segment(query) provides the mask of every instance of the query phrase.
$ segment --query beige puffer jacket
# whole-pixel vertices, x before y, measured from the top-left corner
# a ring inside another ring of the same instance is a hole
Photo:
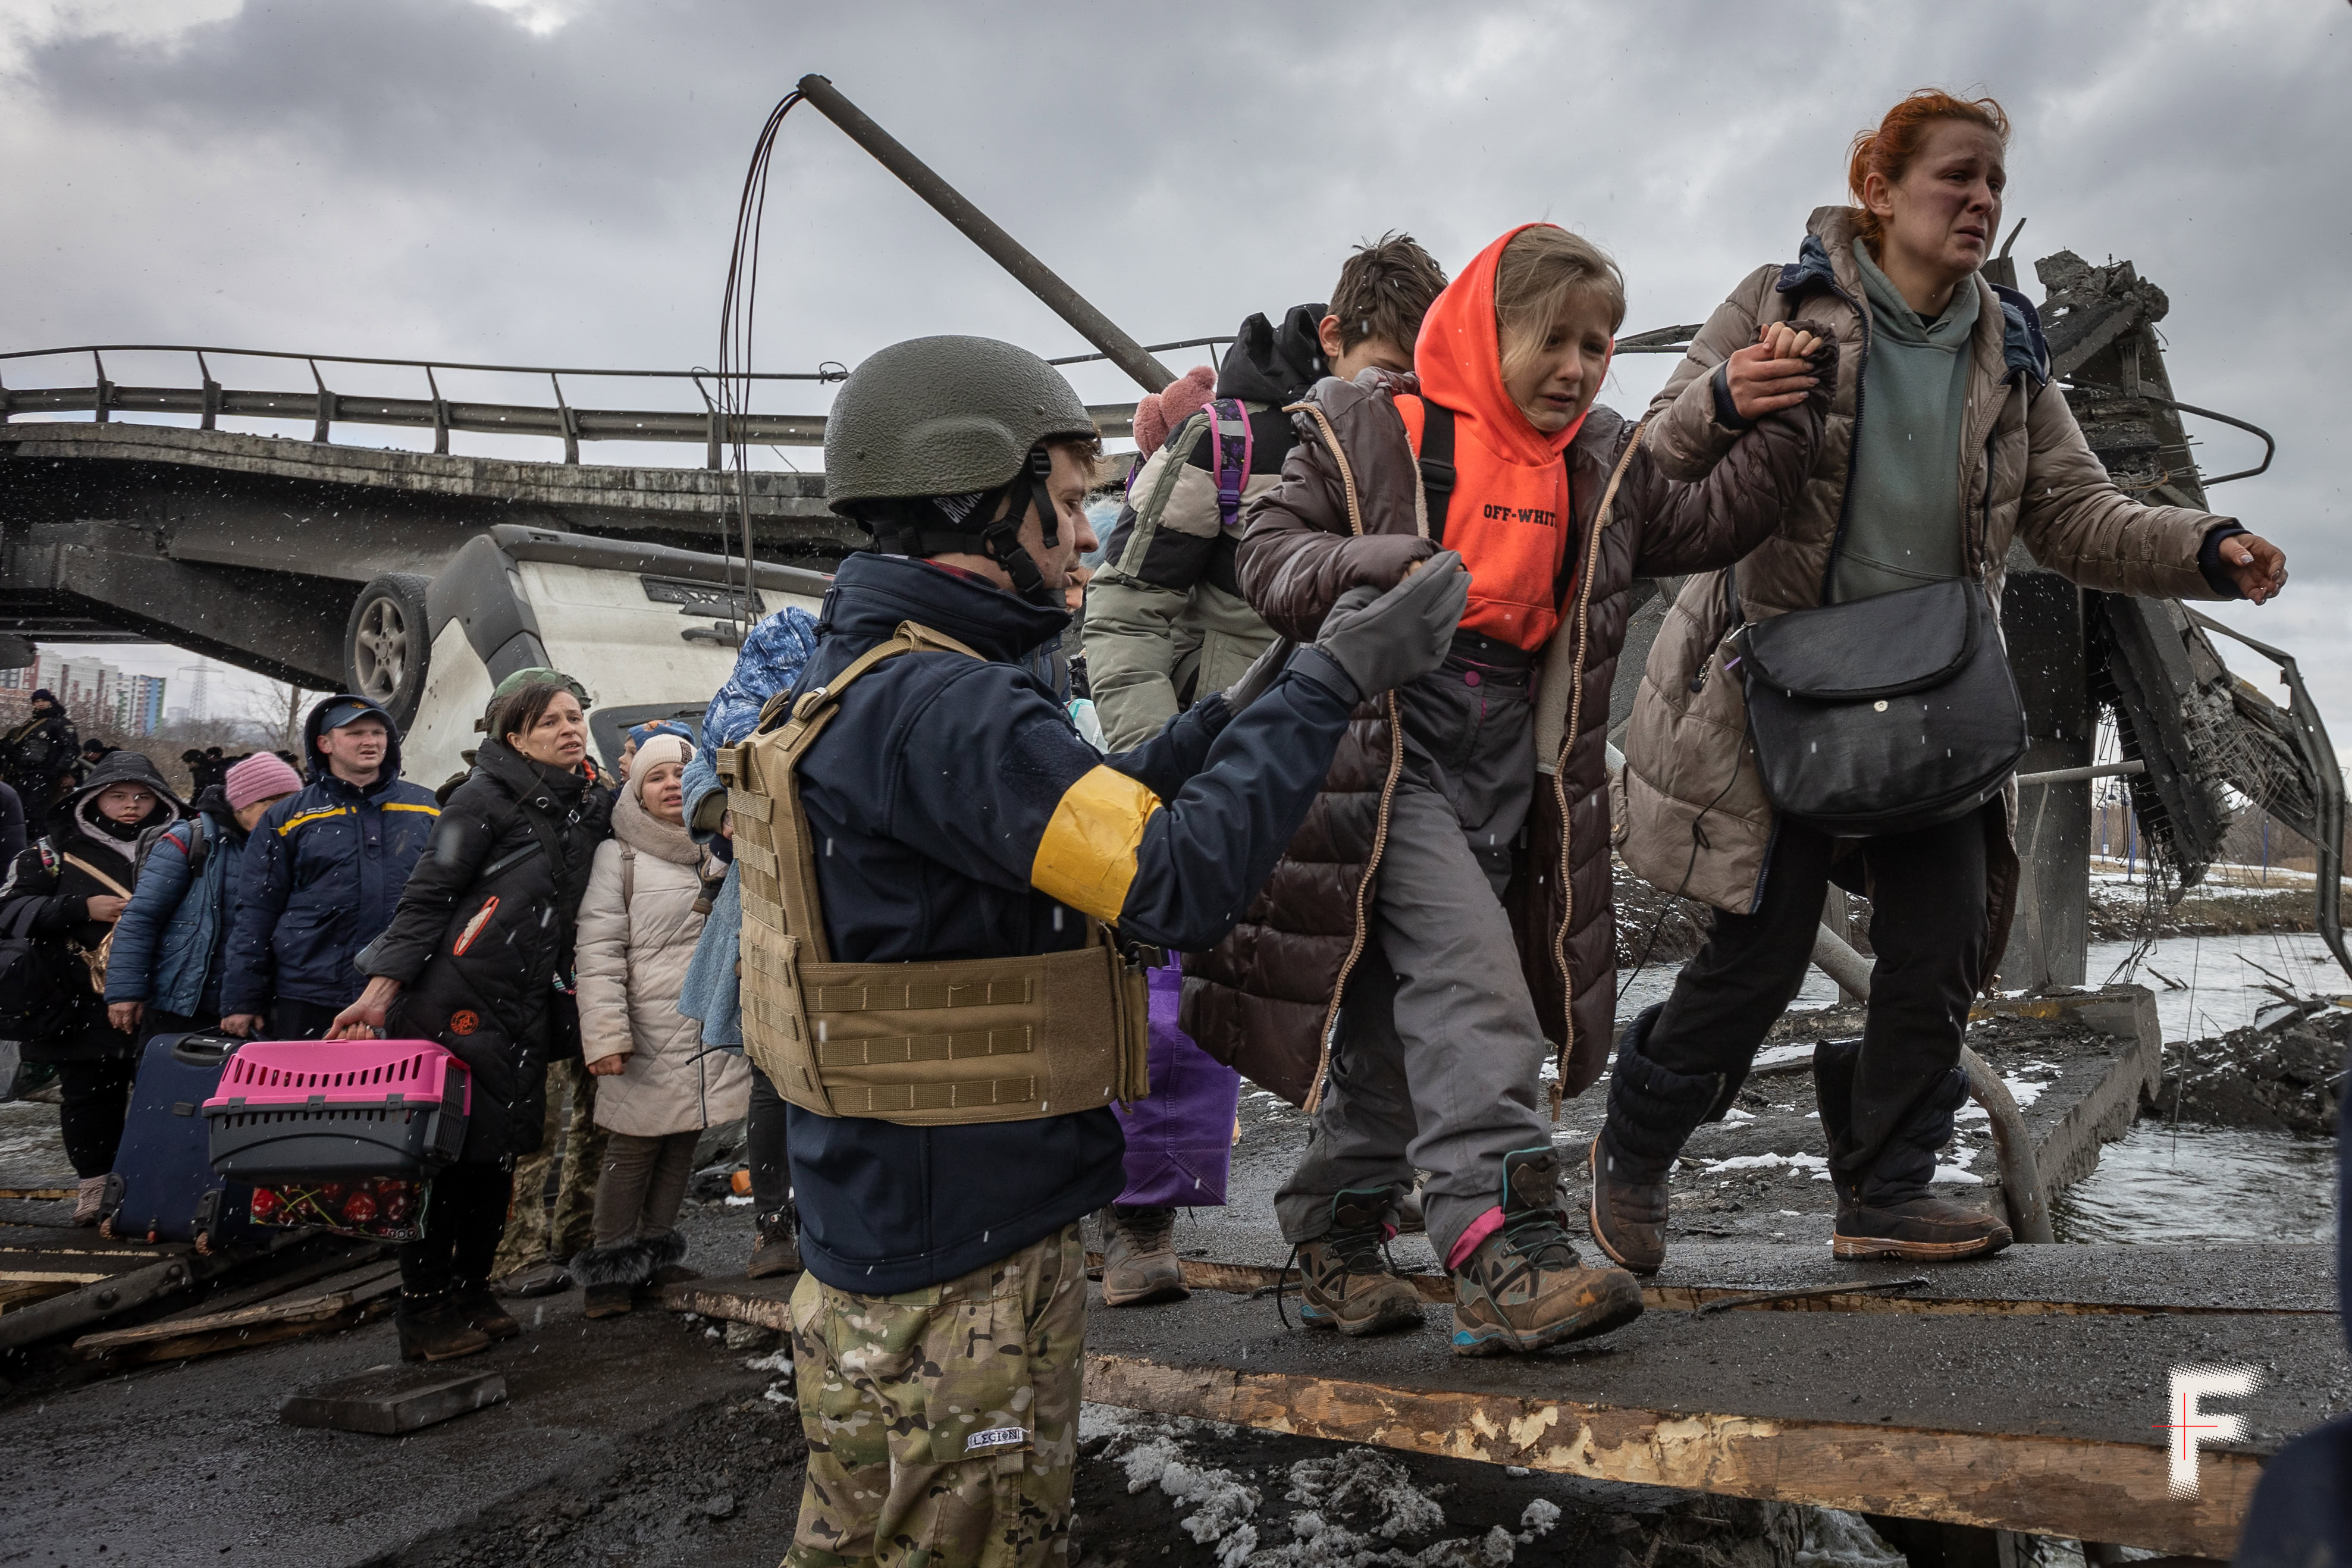
[[[699,852],[684,831],[653,818],[625,787],[615,801],[613,838],[598,846],[578,918],[576,943],[579,1010],[585,1061],[628,1053],[625,1071],[596,1079],[595,1121],[613,1132],[652,1137],[696,1130],[746,1115],[751,1072],[742,1057],[716,1050],[704,1054],[698,1022],[677,1010],[683,979],[706,919]]]
[[[2197,563],[2206,534],[2235,520],[2183,509],[2141,506],[2119,491],[2086,444],[2062,394],[2047,385],[2048,358],[2030,301],[1977,279],[1981,296],[1960,454],[1964,558],[1998,608],[2012,541],[2021,542],[2038,563],[2087,587],[2150,596],[2216,598]],[[1742,687],[1726,669],[1727,638],[1737,626],[1719,570],[1689,578],[1668,614],[1650,654],[1626,735],[1620,852],[1630,868],[1657,887],[1734,912],[1749,913],[1759,901],[1773,823],[1747,739]],[[1662,469],[1685,479],[1706,474],[1737,436],[1717,417],[1712,372],[1764,324],[1798,316],[1830,322],[1840,337],[1838,384],[1803,501],[1735,570],[1741,615],[1754,620],[1825,603],[1871,334],[1847,207],[1816,210],[1797,263],[1759,268],[1717,310],[1651,407],[1652,448]],[[2018,868],[2009,822],[2015,803],[2012,784],[2000,814],[1988,814],[1988,914],[1991,952],[2004,950]]]

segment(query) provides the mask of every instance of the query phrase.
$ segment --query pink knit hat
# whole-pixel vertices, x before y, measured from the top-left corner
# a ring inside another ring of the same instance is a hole
[[[1163,445],[1169,434],[1208,403],[1213,392],[1216,373],[1206,365],[1195,367],[1158,394],[1147,394],[1139,400],[1132,427],[1140,458],[1147,460]]]
[[[231,810],[240,810],[257,802],[298,792],[303,784],[293,769],[275,754],[259,752],[234,764],[226,773],[225,789]]]

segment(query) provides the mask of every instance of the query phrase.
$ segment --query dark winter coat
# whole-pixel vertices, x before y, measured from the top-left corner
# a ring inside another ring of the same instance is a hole
[[[594,849],[609,832],[611,796],[582,772],[562,772],[532,763],[496,738],[481,742],[472,773],[449,797],[386,930],[356,958],[362,974],[396,979],[404,986],[387,1017],[388,1037],[435,1039],[464,1059],[473,1075],[473,1100],[462,1160],[490,1164],[538,1150],[542,1137],[545,1065],[577,1039],[572,990],[576,912],[586,887]]]
[[[1560,1045],[1562,1092],[1574,1095],[1599,1075],[1613,1038],[1614,925],[1605,744],[1610,699],[1635,578],[1686,573],[1733,561],[1768,535],[1800,492],[1822,428],[1820,395],[1760,423],[1698,484],[1671,481],[1614,411],[1595,405],[1562,455],[1569,469],[1570,596],[1542,660],[1534,697],[1538,767],[1534,805],[1507,897],[1527,982],[1547,1037]],[[1343,987],[1369,934],[1371,889],[1400,765],[1394,694],[1360,709],[1316,810],[1244,920],[1216,950],[1187,958],[1181,1023],[1208,1053],[1298,1103],[1313,1095]],[[1306,400],[1327,425],[1306,412],[1282,483],[1251,515],[1239,558],[1244,592],[1280,633],[1309,641],[1337,596],[1360,582],[1386,587],[1431,549],[1417,460],[1390,392],[1328,378]],[[1346,452],[1354,500],[1332,452],[1331,436]]]
[[[266,1014],[277,996],[341,1008],[357,998],[363,982],[352,957],[387,927],[440,811],[430,790],[402,780],[398,727],[378,709],[391,736],[377,781],[362,788],[335,776],[318,750],[319,721],[337,704],[358,698],[338,697],[317,705],[304,729],[309,784],[261,817],[240,868],[222,1001],[225,1014]]]
[[[141,753],[118,750],[93,767],[89,777],[50,815],[43,834],[11,863],[0,888],[0,931],[26,934],[55,944],[57,962],[49,971],[59,985],[61,1008],[55,1026],[22,1046],[25,1059],[42,1062],[80,1061],[132,1055],[136,1037],[110,1027],[105,1005],[80,954],[97,950],[115,928],[111,923],[87,919],[87,900],[135,889],[142,859],[185,812],[151,761]],[[97,797],[110,784],[125,782],[143,784],[160,796],[158,805],[140,823],[128,827],[105,821],[97,812]],[[110,887],[68,860],[68,856],[100,869],[119,886]]]
[[[27,820],[36,824],[43,820],[79,762],[78,731],[70,719],[55,710],[44,716],[30,718],[0,738],[0,768],[22,799]]]
[[[845,563],[825,599],[817,644],[795,690],[811,692],[908,620],[956,639],[982,657],[928,651],[894,658],[856,680],[798,767],[799,792],[814,843],[819,896],[831,957],[844,963],[985,958],[1062,952],[1087,941],[1087,913],[1112,921],[1126,940],[1186,949],[1213,943],[1270,868],[1310,803],[1354,700],[1354,688],[1325,656],[1309,649],[1238,719],[1213,694],[1140,747],[1106,758],[1078,738],[1052,691],[1017,662],[1066,627],[1067,616],[925,563],[860,552]],[[1036,1241],[1115,1198],[1124,1186],[1122,1130],[1109,1108],[1020,1121],[926,1127],[825,1115],[789,1107],[789,1153],[804,1260],[820,1280],[861,1294],[897,1294],[951,1279]],[[1056,899],[1046,866],[1092,862]],[[1081,816],[1098,831],[1072,845],[1067,821]]]
[[[133,897],[117,926],[105,980],[107,1002],[141,1002],[155,1008],[208,1022],[224,1016],[219,1001],[230,928],[230,906],[247,840],[220,787],[202,791],[191,814],[164,832],[142,865]]]
[[[26,847],[26,817],[21,797],[12,786],[0,782],[0,863],[12,862]]]

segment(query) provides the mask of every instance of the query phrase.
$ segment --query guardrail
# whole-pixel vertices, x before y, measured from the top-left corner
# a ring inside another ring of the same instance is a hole
[[[446,454],[451,431],[561,439],[565,464],[578,464],[583,442],[635,441],[702,445],[706,468],[719,469],[725,447],[733,439],[771,446],[822,446],[825,424],[824,415],[723,414],[709,384],[719,379],[709,370],[663,371],[510,365],[294,353],[177,344],[116,343],[0,353],[0,362],[88,355],[93,374],[90,384],[12,389],[0,378],[0,425],[20,415],[89,414],[100,424],[121,413],[195,416],[200,429],[216,429],[222,417],[307,422],[312,441],[326,443],[338,424],[432,429],[435,453]],[[702,411],[587,408],[572,405],[561,382],[562,376],[690,381],[704,405]],[[551,382],[551,404],[524,404],[446,398],[438,386],[436,371],[543,375]],[[314,382],[310,390],[256,390],[224,386],[212,374],[208,356],[282,360],[307,365]],[[129,385],[109,377],[104,353],[184,353],[194,358],[199,379],[196,386]],[[320,365],[356,365],[421,370],[427,395],[410,399],[330,389]],[[1620,339],[1618,353],[1679,353],[1696,328],[1674,327]],[[1134,403],[1090,405],[1089,411],[1105,437],[1131,437]],[[813,372],[752,373],[748,381],[832,383],[846,378],[847,367],[828,361]],[[1144,346],[1153,353],[1228,343],[1226,336]],[[1106,356],[1091,353],[1050,360],[1058,366],[1098,361]]]

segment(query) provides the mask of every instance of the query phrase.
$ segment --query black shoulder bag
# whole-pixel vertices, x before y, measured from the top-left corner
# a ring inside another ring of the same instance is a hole
[[[1778,812],[1834,836],[1864,837],[1915,831],[1964,816],[1999,792],[2028,745],[2022,708],[1988,595],[1974,580],[1955,579],[1843,604],[1798,611],[1741,626],[1739,657],[1751,739],[1766,795]],[[1737,615],[1737,589],[1726,574]]]

